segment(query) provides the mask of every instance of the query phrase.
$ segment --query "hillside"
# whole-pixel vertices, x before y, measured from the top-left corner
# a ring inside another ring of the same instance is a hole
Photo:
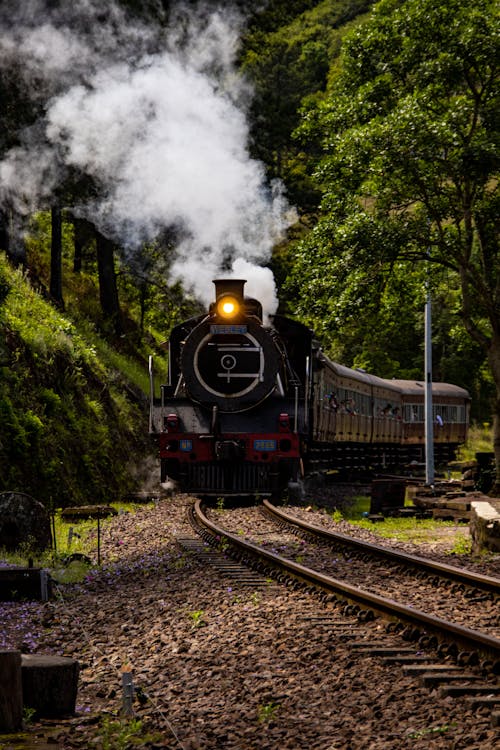
[[[58,486],[65,502],[102,498],[131,483],[122,473],[130,457],[142,456],[146,428],[147,354],[162,355],[160,345],[175,324],[203,310],[212,300],[212,280],[232,273],[253,283],[277,310],[311,327],[330,358],[384,377],[422,379],[424,364],[424,311],[427,298],[432,299],[432,372],[434,380],[460,384],[472,394],[471,420],[495,426],[494,443],[500,472],[500,402],[498,192],[498,14],[492,0],[380,2],[362,0],[266,0],[249,6],[239,0],[230,8],[214,0],[186,3],[175,0],[119,0],[73,4],[36,0],[29,15],[14,1],[1,4],[0,252],[28,273],[38,297],[3,265],[0,317],[0,487],[32,489],[50,500]]]
[[[55,309],[33,289],[21,271],[12,269],[0,253],[0,490],[26,492],[46,504],[62,507],[74,504],[108,502],[136,488],[152,462],[152,448],[147,437],[147,397],[120,371],[120,357],[89,328],[87,332]]]

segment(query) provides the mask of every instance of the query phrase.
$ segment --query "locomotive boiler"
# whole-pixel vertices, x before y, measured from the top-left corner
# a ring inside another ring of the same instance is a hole
[[[308,327],[278,314],[272,317],[270,324],[264,323],[260,301],[244,296],[245,280],[215,280],[215,299],[205,314],[183,322],[173,329],[169,340],[168,382],[160,386],[160,397],[155,396],[152,360],[150,364],[151,391],[150,408],[150,432],[158,442],[162,481],[173,480],[180,490],[205,497],[257,496],[279,498],[290,483],[296,484],[304,475],[314,470],[343,469],[378,470],[424,459],[424,383],[417,381],[388,380],[332,362],[325,356]],[[445,462],[454,457],[457,447],[466,440],[470,398],[466,390],[450,384],[433,383],[433,403],[435,422],[434,444],[437,461]]]

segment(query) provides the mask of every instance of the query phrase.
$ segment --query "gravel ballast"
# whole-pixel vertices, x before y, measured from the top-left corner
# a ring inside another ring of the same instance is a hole
[[[256,589],[236,584],[179,546],[176,538],[194,536],[186,520],[187,497],[179,496],[113,518],[102,524],[102,568],[90,571],[84,583],[60,586],[54,598],[48,603],[0,603],[0,649],[20,648],[23,652],[60,654],[78,659],[81,668],[76,717],[55,725],[35,724],[30,733],[58,748],[104,748],[103,719],[118,720],[123,709],[122,672],[131,670],[138,693],[133,705],[133,719],[142,721],[139,747],[217,750],[386,750],[444,748],[475,750],[494,748],[500,740],[500,732],[492,727],[489,710],[472,710],[466,698],[443,698],[397,667],[384,666],[380,659],[358,653],[351,640],[392,642],[383,620],[358,626],[342,616],[336,604],[322,604],[315,596],[270,582]],[[0,734],[0,749],[14,747],[14,739],[3,740]]]

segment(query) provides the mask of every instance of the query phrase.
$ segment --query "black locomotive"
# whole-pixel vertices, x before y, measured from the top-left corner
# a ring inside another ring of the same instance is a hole
[[[326,357],[306,326],[280,315],[273,315],[271,324],[264,326],[260,302],[244,296],[245,280],[215,280],[215,299],[206,314],[186,321],[174,328],[169,339],[169,381],[161,387],[161,398],[155,398],[151,363],[150,368],[151,386],[150,433],[158,439],[161,465],[161,481],[174,480],[180,490],[202,496],[222,497],[251,495],[279,497],[290,483],[296,483],[309,471],[321,469],[373,469],[394,467],[424,458],[424,382],[387,380],[334,363]],[[457,447],[466,440],[469,412],[469,394],[463,389],[449,384],[433,383],[433,400],[435,420],[434,442],[436,461],[443,463],[454,458]]]

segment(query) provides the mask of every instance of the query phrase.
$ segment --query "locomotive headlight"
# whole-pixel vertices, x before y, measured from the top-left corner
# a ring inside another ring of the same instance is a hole
[[[229,295],[223,295],[217,302],[216,307],[216,311],[219,316],[227,320],[233,319],[240,311],[240,304],[236,297]]]

